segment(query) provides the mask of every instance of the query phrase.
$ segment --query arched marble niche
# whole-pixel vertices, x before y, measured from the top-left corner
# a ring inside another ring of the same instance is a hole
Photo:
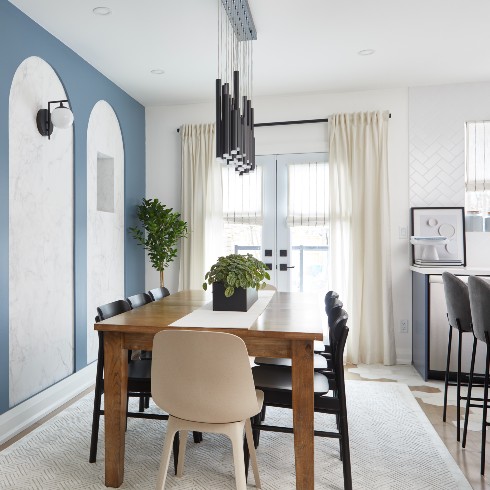
[[[97,306],[124,298],[124,151],[120,127],[115,112],[106,101],[99,101],[94,107],[90,116],[87,133],[87,362],[97,359],[98,337],[93,327]]]
[[[73,373],[74,367],[73,236],[73,129],[59,130],[55,128],[50,140],[39,133],[36,124],[36,114],[39,109],[46,108],[49,100],[68,99],[62,84],[52,68],[43,59],[31,57],[23,61],[13,77],[9,100],[9,362],[9,385],[10,407],[17,404]]]

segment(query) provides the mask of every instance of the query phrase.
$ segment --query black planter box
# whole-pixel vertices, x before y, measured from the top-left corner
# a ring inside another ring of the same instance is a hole
[[[240,287],[235,289],[234,294],[228,298],[224,296],[225,289],[223,283],[219,282],[213,283],[213,311],[240,311],[245,312],[258,300],[258,291],[254,288],[249,288],[245,289]]]

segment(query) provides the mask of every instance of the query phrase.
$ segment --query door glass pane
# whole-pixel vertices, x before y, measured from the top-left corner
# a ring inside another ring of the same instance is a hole
[[[323,291],[327,288],[328,268],[328,204],[329,200],[328,167],[326,154],[304,154],[289,157],[287,164],[287,179],[288,183],[287,208],[287,238],[289,242],[290,257],[289,282],[289,291]]]
[[[262,260],[261,248],[262,236],[262,225],[237,224],[224,222],[224,235],[225,239],[224,250],[225,256],[234,253],[241,254],[245,254],[249,253],[258,259]]]
[[[320,291],[324,290],[327,284],[328,272],[328,226],[299,226],[290,228],[290,241],[292,256],[292,261],[294,268],[290,270],[291,278],[290,291]]]

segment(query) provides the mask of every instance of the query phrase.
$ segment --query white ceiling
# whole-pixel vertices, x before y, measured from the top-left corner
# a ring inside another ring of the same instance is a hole
[[[254,94],[261,95],[361,90],[490,80],[490,2],[485,0],[277,0],[249,0],[259,38],[254,44]],[[212,100],[217,69],[217,7],[219,0],[9,0],[13,4],[71,48],[92,65],[145,106],[178,104]],[[92,9],[99,6],[112,8],[112,15],[94,16]],[[364,48],[377,50],[373,56],[360,56],[356,53]],[[165,75],[153,75],[149,71],[158,68],[165,70]]]

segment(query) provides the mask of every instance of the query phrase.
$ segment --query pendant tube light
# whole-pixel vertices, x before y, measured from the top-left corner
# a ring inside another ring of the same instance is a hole
[[[229,87],[226,82],[223,86],[223,102],[223,135],[222,154],[223,158],[230,158],[230,109],[228,87]]]
[[[237,152],[238,143],[238,137],[239,121],[238,110],[232,108],[231,115],[231,139],[230,137],[231,153],[232,155],[236,156]]]
[[[237,171],[241,174],[246,173],[255,167],[255,158],[252,152],[254,148],[253,139],[253,124],[251,115],[252,101],[252,41],[258,38],[249,5],[247,0],[218,0],[219,7],[218,28],[218,76],[216,80],[216,155],[217,161],[235,165]]]
[[[221,144],[222,133],[221,128],[222,124],[221,117],[221,79],[217,79],[216,82],[216,126],[215,130],[216,136],[216,156],[219,161],[222,161]]]

